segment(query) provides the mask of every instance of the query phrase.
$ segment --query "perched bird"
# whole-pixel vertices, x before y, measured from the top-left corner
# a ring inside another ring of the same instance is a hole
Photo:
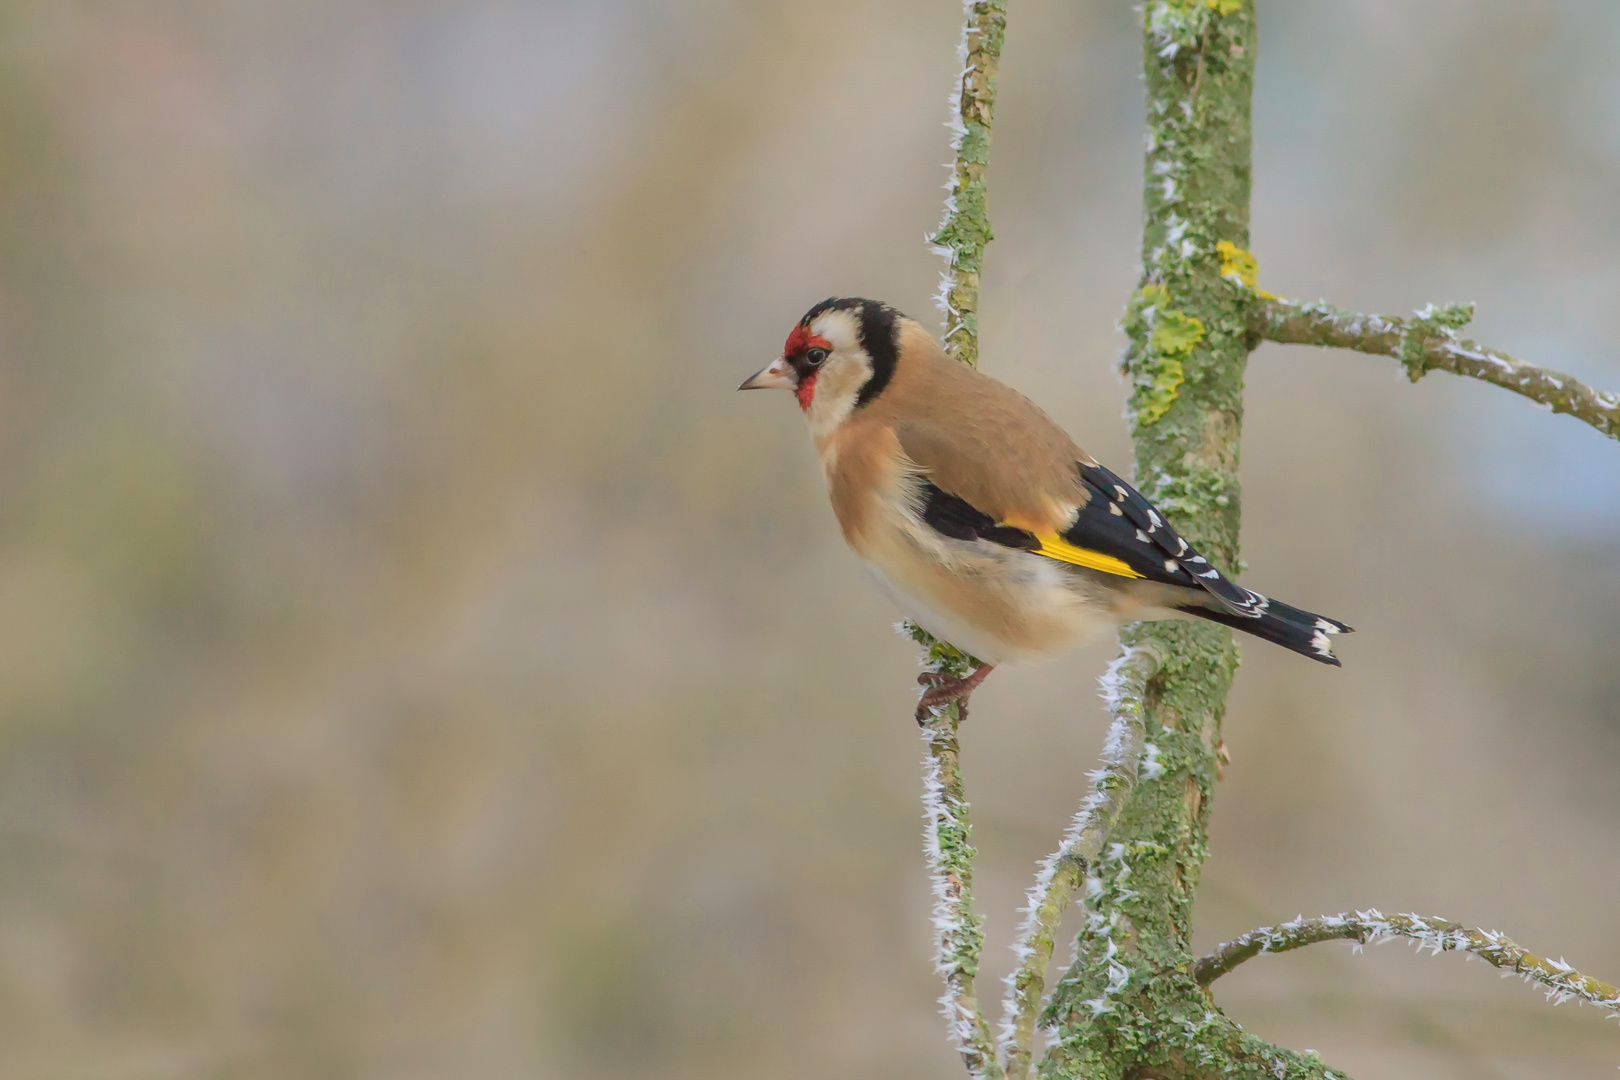
[[[1050,656],[1093,639],[1108,628],[1143,619],[1201,617],[1244,631],[1324,663],[1336,665],[1329,636],[1352,631],[1342,623],[1267,598],[1231,582],[1175,532],[1146,498],[1087,454],[1034,403],[986,374],[951,359],[921,325],[879,301],[834,298],[815,305],[792,329],[780,357],[738,387],[791,389],[807,419],[845,540],[906,615],[935,636],[983,661],[967,678],[925,677],[918,720],[932,707],[965,699],[997,663]]]

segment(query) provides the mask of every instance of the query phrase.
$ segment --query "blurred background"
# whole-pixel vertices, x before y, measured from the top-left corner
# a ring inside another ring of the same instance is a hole
[[[930,323],[939,265],[922,240],[939,218],[960,6],[955,0],[279,1],[7,0],[0,13],[0,1075],[22,1078],[956,1077],[936,1005],[921,832],[912,648],[838,536],[803,426],[788,396],[734,395],[808,305],[831,294],[880,296]],[[1199,914],[1199,946],[1278,918],[1378,905],[1486,924],[1612,981],[1620,965],[1620,445],[1495,388],[1436,373],[1413,387],[1387,359],[1265,346],[1252,358],[1244,462],[1248,582],[1358,626],[1339,672],[1245,641]],[[1605,0],[1261,0],[1253,246],[1271,291],[1382,312],[1475,299],[1481,340],[1615,390],[1620,381],[1620,9]],[[1102,460],[1129,467],[1114,324],[1136,277],[1142,135],[1139,30],[1127,3],[1016,0],[1001,72],[983,325],[985,368],[1036,398]],[[1252,962],[1217,986],[1238,1021],[1362,1077],[1611,1077],[1620,1061],[1620,1027],[1452,957],[1332,945]],[[1080,798],[1104,730],[1094,686],[1110,648],[990,680],[964,733],[992,999],[1024,888]]]

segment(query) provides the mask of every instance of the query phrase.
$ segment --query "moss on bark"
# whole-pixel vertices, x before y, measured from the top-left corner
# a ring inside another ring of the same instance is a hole
[[[1253,0],[1153,0],[1143,9],[1148,116],[1141,282],[1123,321],[1130,341],[1123,364],[1134,385],[1131,401],[1137,484],[1209,558],[1228,571],[1238,568],[1241,500],[1238,472],[1244,377],[1258,295],[1233,258],[1248,248],[1250,181],[1250,107],[1257,40]],[[1144,695],[1149,760],[1087,885],[1087,917],[1077,939],[1077,958],[1055,987],[1043,1020],[1052,1041],[1039,1072],[1051,1078],[1198,1077],[1322,1077],[1328,1074],[1316,1057],[1282,1050],[1249,1036],[1223,1014],[1192,975],[1191,931],[1194,900],[1204,859],[1223,715],[1238,656],[1229,631],[1215,625],[1159,622],[1133,625],[1122,633],[1123,645],[1152,644],[1166,659]]]

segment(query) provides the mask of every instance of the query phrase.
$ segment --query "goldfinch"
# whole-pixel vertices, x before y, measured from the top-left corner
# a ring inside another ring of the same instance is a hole
[[[1352,632],[1346,624],[1271,600],[1230,581],[1180,537],[1145,497],[1083,451],[1037,405],[988,375],[951,359],[921,325],[879,301],[833,298],[816,305],[793,327],[780,357],[742,383],[739,389],[791,389],[807,420],[844,538],[903,612],[930,633],[982,661],[966,679],[936,679],[918,704],[919,721],[935,706],[965,699],[996,664],[1056,655],[1129,621],[1191,617],[1212,620],[1268,640],[1323,663],[1336,665],[1330,635]]]

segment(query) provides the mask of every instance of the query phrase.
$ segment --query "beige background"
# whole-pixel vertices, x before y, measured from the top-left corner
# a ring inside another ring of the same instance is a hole
[[[337,0],[17,0],[0,6],[0,1075],[23,1078],[951,1077],[958,1069],[934,1011],[909,647],[835,532],[801,422],[787,397],[732,394],[810,304],[832,293],[880,296],[929,321],[938,265],[921,240],[938,218],[959,6],[952,0],[595,0],[566,3]],[[1275,918],[1375,905],[1483,922],[1612,980],[1620,975],[1620,446],[1496,389],[1437,374],[1413,388],[1387,359],[1265,347],[1252,359],[1244,464],[1248,582],[1357,625],[1340,673],[1246,643],[1200,913],[1200,945]],[[1605,0],[1263,0],[1253,246],[1270,290],[1396,313],[1432,301],[1478,300],[1481,339],[1620,389],[1620,10]],[[1004,58],[983,326],[985,368],[1033,395],[1106,462],[1129,466],[1114,324],[1135,278],[1141,138],[1138,31],[1125,2],[1016,0]],[[1320,1052],[1356,1077],[1614,1077],[1620,1027],[1452,957],[1331,945],[1252,963],[1219,985],[1219,1000],[1251,1030]],[[1079,798],[1101,740],[1100,649],[988,682],[964,738],[994,988],[1023,888]]]

